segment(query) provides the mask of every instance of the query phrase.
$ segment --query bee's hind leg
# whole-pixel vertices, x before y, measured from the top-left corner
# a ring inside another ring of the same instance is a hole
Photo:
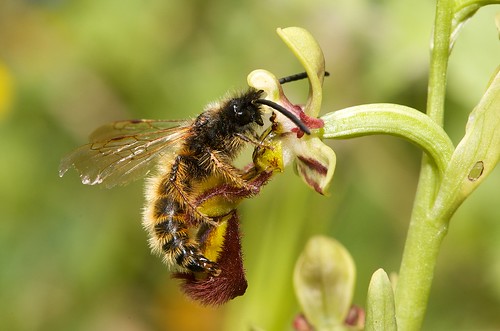
[[[202,254],[197,246],[188,244],[183,247],[180,251],[176,258],[177,264],[187,269],[192,272],[197,273],[207,273],[212,276],[216,276],[220,274],[220,270],[215,262],[211,261]]]
[[[182,268],[197,273],[202,272],[214,276],[218,275],[220,271],[216,263],[205,257],[202,253],[198,242],[190,238],[188,233],[188,229],[185,222],[180,222],[174,217],[170,216],[154,225],[154,234],[151,240],[151,245],[155,251],[159,251],[164,255],[164,259],[167,264],[176,264]]]

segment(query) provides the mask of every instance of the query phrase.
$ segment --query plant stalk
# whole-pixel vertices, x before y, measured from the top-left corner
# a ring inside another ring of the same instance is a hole
[[[395,295],[397,324],[399,330],[420,330],[424,319],[436,263],[442,241],[447,231],[448,220],[440,219],[431,219],[428,214],[432,208],[441,178],[431,160],[427,156],[423,155],[420,177],[400,269]],[[445,96],[446,96],[447,69],[450,50],[451,31],[453,14],[453,2],[448,0],[437,0],[432,48],[428,87],[427,115],[439,125],[443,126]]]

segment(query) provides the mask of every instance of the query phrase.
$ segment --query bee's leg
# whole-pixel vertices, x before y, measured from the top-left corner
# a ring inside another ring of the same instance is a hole
[[[173,200],[166,197],[157,200],[155,209],[163,209],[165,212],[162,216],[157,218],[152,231],[150,243],[154,251],[159,251],[164,255],[164,259],[167,264],[174,263],[192,272],[205,272],[211,275],[216,275],[220,272],[216,263],[211,261],[204,256],[201,252],[198,242],[190,238],[187,225],[185,212],[181,210],[172,210],[172,206],[177,205]]]
[[[177,256],[176,261],[178,265],[187,269],[192,272],[201,272],[206,273],[212,276],[216,276],[220,274],[220,270],[215,262],[211,261],[202,255],[197,245],[185,245],[181,250],[179,255]]]
[[[238,133],[237,132],[236,137],[237,137],[243,141],[249,143],[254,144],[252,145],[259,146],[265,148],[269,147],[261,141],[259,141],[259,137],[255,134],[254,133],[251,137]]]
[[[193,203],[188,197],[188,195],[183,188],[183,185],[180,183],[178,183],[178,177],[185,177],[183,176],[178,176],[179,173],[186,172],[186,169],[184,169],[183,164],[185,156],[179,154],[175,159],[170,171],[170,175],[168,178],[169,185],[176,191],[169,193],[177,195],[183,200],[186,205],[190,207],[193,212],[200,218],[207,222],[211,221],[207,216],[199,212],[197,208]]]
[[[219,196],[223,196],[227,199],[238,199],[249,198],[256,195],[262,186],[264,186],[268,182],[272,175],[272,172],[263,172],[255,174],[253,173],[248,173],[248,179],[246,179],[249,186],[237,186],[233,184],[225,184],[213,187],[205,191],[194,199],[194,206],[197,207],[209,200]],[[212,220],[205,223],[215,226],[219,225],[211,219]]]
[[[244,178],[241,170],[235,167],[231,164],[231,160],[219,153],[209,150],[206,152],[209,154],[210,162],[212,166],[215,173],[219,173],[235,185],[235,186],[243,188],[254,194],[258,192],[260,188],[254,185],[249,181]]]

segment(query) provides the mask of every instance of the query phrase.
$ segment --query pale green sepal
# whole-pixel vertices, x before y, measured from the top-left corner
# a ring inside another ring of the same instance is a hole
[[[278,28],[277,33],[299,60],[306,71],[310,82],[310,88],[308,100],[306,105],[304,108],[309,116],[314,117],[318,116],[321,108],[322,98],[322,86],[325,70],[325,63],[324,56],[320,47],[312,35],[305,29],[297,27],[289,27],[284,29]]]

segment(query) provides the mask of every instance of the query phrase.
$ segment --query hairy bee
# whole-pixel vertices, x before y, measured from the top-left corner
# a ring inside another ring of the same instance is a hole
[[[90,142],[67,155],[60,164],[60,177],[73,165],[79,173],[83,183],[92,185],[102,183],[108,187],[126,183],[148,172],[148,165],[157,160],[158,168],[156,174],[149,178],[146,187],[146,201],[143,217],[143,225],[149,235],[150,246],[154,252],[160,254],[168,265],[176,265],[185,271],[216,276],[221,272],[216,262],[203,255],[203,237],[210,229],[218,226],[220,220],[235,211],[231,208],[206,211],[202,204],[211,197],[219,195],[223,198],[230,198],[230,189],[216,189],[223,186],[239,188],[238,197],[249,196],[257,192],[260,185],[254,184],[255,174],[250,170],[240,170],[231,163],[246,144],[260,145],[257,128],[264,125],[262,104],[271,107],[285,114],[305,133],[309,133],[308,128],[290,112],[278,105],[262,98],[262,91],[251,88],[245,93],[208,105],[202,113],[192,121],[136,120],[115,122],[98,128],[90,137]],[[282,78],[282,83],[303,78],[304,74]]]

